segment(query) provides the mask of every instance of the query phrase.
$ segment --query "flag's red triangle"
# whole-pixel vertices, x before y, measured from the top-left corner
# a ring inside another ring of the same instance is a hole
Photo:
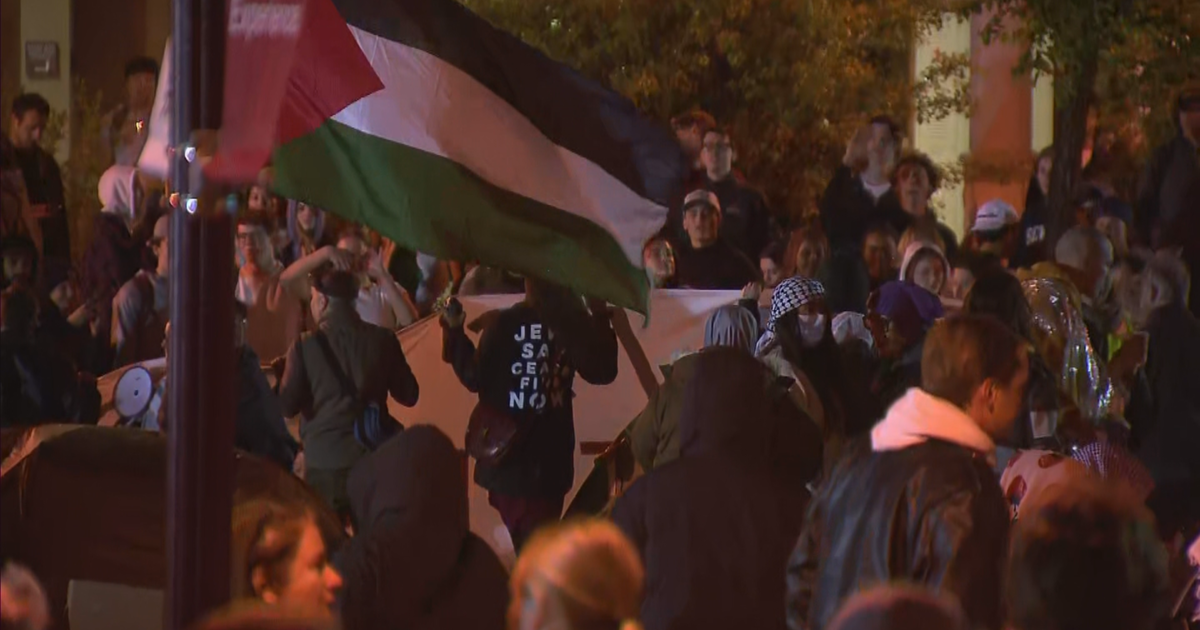
[[[277,130],[277,144],[283,144],[313,131],[332,116],[354,102],[384,88],[383,83],[362,52],[349,27],[331,0],[308,0],[301,37],[296,50],[287,91],[280,114]]]

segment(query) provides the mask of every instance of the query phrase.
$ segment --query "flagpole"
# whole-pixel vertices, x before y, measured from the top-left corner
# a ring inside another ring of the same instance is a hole
[[[223,99],[225,0],[174,0],[173,50],[174,82],[171,183],[179,194],[179,206],[173,210],[168,248],[170,259],[170,344],[168,356],[168,432],[169,446],[167,497],[167,592],[164,628],[182,630],[229,600],[231,516],[234,484],[233,426],[235,413],[233,291],[233,218],[214,185],[204,183],[200,164],[213,154]]]

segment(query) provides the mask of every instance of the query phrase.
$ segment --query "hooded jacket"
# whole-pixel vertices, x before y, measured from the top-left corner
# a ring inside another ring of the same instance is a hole
[[[911,274],[914,272],[915,260],[922,252],[929,251],[935,253],[938,258],[942,261],[946,274],[946,281],[948,281],[952,268],[946,255],[941,249],[934,244],[922,241],[917,241],[910,244],[904,253],[899,273],[899,279],[902,281],[912,282]]]
[[[785,624],[782,602],[785,561],[799,531],[808,494],[805,485],[820,470],[822,445],[819,429],[791,403],[785,388],[777,384],[769,371],[743,350],[714,347],[697,354],[694,376],[688,384],[680,424],[681,457],[655,469],[634,483],[615,505],[613,519],[639,550],[646,568],[646,595],[641,612],[646,630],[755,628],[760,630],[783,629]]]
[[[647,471],[678,458],[680,450],[679,419],[682,413],[686,389],[698,360],[698,354],[692,353],[683,356],[673,363],[668,370],[664,369],[665,379],[661,386],[651,392],[646,405],[630,425],[627,431],[635,460]],[[706,321],[704,344],[706,348],[721,346],[739,348],[747,352],[752,351],[758,336],[758,325],[754,315],[747,309],[735,304],[721,307],[715,310]]]
[[[1042,192],[1035,173],[1030,179],[1027,191],[1024,209],[1021,218],[1016,250],[1011,261],[1012,268],[1028,268],[1047,259],[1048,255],[1046,238],[1049,225],[1048,197]]]
[[[136,215],[135,190],[137,173],[133,167],[113,166],[106,170],[99,181],[98,194],[103,208],[94,225],[92,238],[84,255],[81,273],[81,294],[98,311],[100,330],[109,330],[112,314],[112,303],[117,291],[137,273],[141,262],[142,244],[135,241],[130,230]]]
[[[825,628],[844,599],[873,584],[902,580],[957,596],[974,628],[1002,628],[1002,571],[1007,545],[1009,513],[990,464],[994,448],[992,440],[959,408],[914,388],[892,406],[883,421],[873,429],[869,439],[858,440],[849,447],[827,482],[817,491],[787,570],[787,624],[792,630]]]
[[[351,507],[358,529],[339,562],[344,583],[341,613],[346,630],[402,629],[409,630],[503,630],[508,602],[508,576],[502,564],[487,544],[469,531],[467,494],[461,457],[447,436],[434,426],[422,425],[409,428],[363,459],[350,473],[347,486]]]

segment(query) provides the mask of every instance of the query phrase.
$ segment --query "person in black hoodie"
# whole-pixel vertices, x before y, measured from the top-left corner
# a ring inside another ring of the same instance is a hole
[[[647,630],[755,628],[761,630],[784,629],[784,610],[779,606],[784,594],[784,570],[789,552],[800,529],[809,494],[804,486],[820,471],[822,442],[819,429],[793,402],[768,369],[741,348],[713,347],[698,353],[694,375],[686,387],[680,423],[681,445],[680,458],[656,468],[634,483],[615,505],[613,519],[640,551],[646,568],[646,598],[642,606],[642,622]]]
[[[1024,209],[1021,218],[1016,250],[1012,262],[1013,268],[1028,268],[1049,258],[1047,238],[1050,219],[1048,196],[1053,159],[1053,146],[1048,146],[1038,154],[1034,171],[1028,186]]]
[[[509,598],[508,575],[497,556],[482,539],[469,531],[468,501],[461,457],[448,437],[434,426],[420,425],[409,428],[360,461],[351,472],[347,487],[357,532],[336,562],[343,578],[341,613],[345,630],[373,630],[379,628],[404,628],[410,630],[503,630]]]
[[[489,492],[489,503],[500,512],[517,552],[539,525],[560,519],[565,496],[573,485],[575,437],[573,419],[572,386],[576,372],[590,384],[609,384],[617,377],[617,343],[606,304],[589,300],[588,309],[579,297],[565,289],[527,278],[525,300],[494,315],[481,334],[478,349],[463,331],[464,316],[461,305],[454,299],[443,313],[443,360],[451,364],[464,387],[480,396],[477,410],[507,414],[523,427],[519,437],[499,462],[476,462],[474,481]]]

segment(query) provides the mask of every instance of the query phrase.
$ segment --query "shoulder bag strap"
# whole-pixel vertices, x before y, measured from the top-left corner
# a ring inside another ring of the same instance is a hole
[[[361,406],[362,404],[359,392],[354,384],[343,370],[334,352],[324,331],[318,330],[314,335],[315,340],[319,346],[328,366],[341,386],[345,395],[349,396],[357,405]]]

